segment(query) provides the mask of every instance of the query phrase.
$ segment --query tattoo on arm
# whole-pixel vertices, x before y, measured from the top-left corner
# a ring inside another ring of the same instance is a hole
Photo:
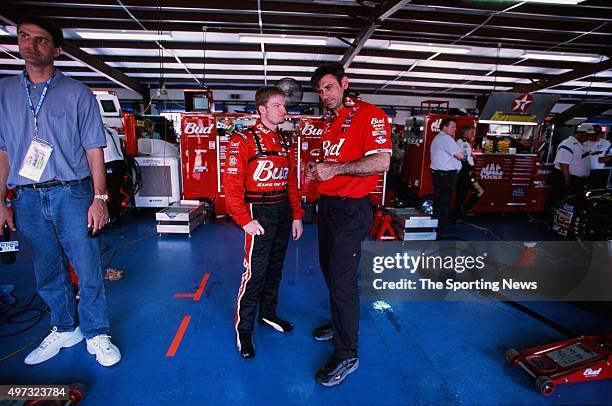
[[[339,169],[339,175],[366,176],[387,171],[389,168],[390,158],[390,154],[386,153],[377,153],[362,158],[358,160],[342,164]]]

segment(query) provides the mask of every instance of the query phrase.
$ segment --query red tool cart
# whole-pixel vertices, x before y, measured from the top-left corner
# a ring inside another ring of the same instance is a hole
[[[485,106],[479,120],[478,136],[482,136],[482,151],[474,152],[475,170],[475,177],[485,192],[472,209],[476,212],[542,212],[551,189],[551,178],[554,170],[551,147],[552,137],[552,127],[543,125],[545,117],[558,100],[558,96],[551,95],[507,93],[494,93],[490,97]]]
[[[244,128],[253,124],[257,117],[256,115],[230,114],[184,113],[181,120],[181,148],[183,191],[183,198],[206,201],[215,208],[215,214],[227,214],[222,181],[230,133],[236,129]]]
[[[429,113],[407,118],[405,127],[406,141],[402,171],[402,178],[410,193],[418,199],[417,208],[422,211],[429,214],[433,214],[433,204],[434,188],[430,168],[430,147],[434,137],[439,133],[441,121],[445,118],[454,118],[457,123],[457,131],[466,126],[476,126],[476,117],[468,116],[450,116],[446,114],[448,107],[448,102],[425,101],[429,108],[434,104],[438,106],[445,105],[439,113]],[[422,102],[421,109],[425,107]]]
[[[571,339],[519,351],[512,348],[506,352],[506,360],[512,365],[520,367],[533,378],[536,389],[543,395],[549,395],[554,392],[556,385],[570,383],[612,378],[612,335],[606,336],[589,336]]]

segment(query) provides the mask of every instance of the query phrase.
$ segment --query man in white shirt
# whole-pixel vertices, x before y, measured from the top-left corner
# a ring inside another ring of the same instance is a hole
[[[450,220],[449,213],[454,189],[458,173],[462,166],[462,161],[466,158],[465,154],[457,144],[454,139],[454,135],[456,131],[456,121],[451,118],[446,118],[441,121],[439,134],[434,138],[430,147],[431,161],[430,166],[435,190],[434,211],[434,217],[438,219],[438,233],[443,233]]]
[[[587,135],[593,132],[593,126],[582,124],[576,128],[575,136],[570,136],[560,143],[558,147],[554,163],[555,167],[558,171],[556,175],[557,181],[553,188],[557,188],[556,192],[560,193],[561,198],[570,194],[580,194],[584,193],[585,188],[590,171],[590,151],[583,145],[587,140]]]
[[[589,134],[589,140],[585,142],[585,146],[590,154],[590,167],[591,171],[588,182],[589,186],[589,189],[601,189],[606,188],[608,179],[610,173],[610,169],[604,162],[600,162],[600,158],[605,157],[608,150],[611,148],[611,142],[603,138],[603,133],[600,126],[593,126],[593,134]]]

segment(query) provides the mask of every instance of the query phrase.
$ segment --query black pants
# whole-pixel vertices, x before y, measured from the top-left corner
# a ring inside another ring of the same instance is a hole
[[[116,161],[112,161],[105,164],[106,168],[106,184],[109,196],[108,205],[109,217],[111,221],[115,221],[121,213],[123,197],[121,193],[121,187],[126,171],[126,166],[124,160],[118,160]]]
[[[456,205],[455,209],[456,219],[463,219],[464,211],[468,209],[464,207],[464,204],[470,188],[471,188],[471,180],[470,172],[472,168],[470,165],[464,162],[462,165],[462,169],[458,172],[457,182]],[[473,203],[469,206],[473,205]]]
[[[457,177],[457,171],[452,170],[448,171],[432,170],[432,176],[435,190],[434,211],[434,217],[438,219],[438,231],[443,233],[450,220],[450,212],[453,193]]]
[[[603,189],[607,188],[608,178],[610,174],[610,169],[596,169],[591,171],[588,182],[589,189]]]
[[[357,357],[357,346],[359,326],[359,312],[358,266],[361,250],[361,243],[367,234],[372,223],[372,210],[369,196],[360,199],[342,198],[322,195],[319,200],[318,238],[319,242],[319,259],[325,281],[328,286],[332,321],[334,333],[333,343],[334,347],[334,356],[341,358]]]
[[[238,333],[248,333],[252,332],[258,304],[260,317],[264,317],[276,315],[279,288],[288,241],[291,233],[292,217],[289,201],[285,200],[275,204],[249,204],[252,217],[257,220],[264,229],[264,235],[251,236],[245,233],[245,253],[244,264],[245,270],[243,274],[238,294],[235,327]]]

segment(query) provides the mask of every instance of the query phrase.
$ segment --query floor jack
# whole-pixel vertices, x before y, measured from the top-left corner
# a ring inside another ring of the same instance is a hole
[[[511,349],[506,352],[506,360],[512,365],[520,367],[534,379],[535,388],[543,395],[549,395],[553,393],[557,385],[562,384],[612,378],[612,334],[605,336],[587,336],[561,341],[546,345],[520,350]]]

